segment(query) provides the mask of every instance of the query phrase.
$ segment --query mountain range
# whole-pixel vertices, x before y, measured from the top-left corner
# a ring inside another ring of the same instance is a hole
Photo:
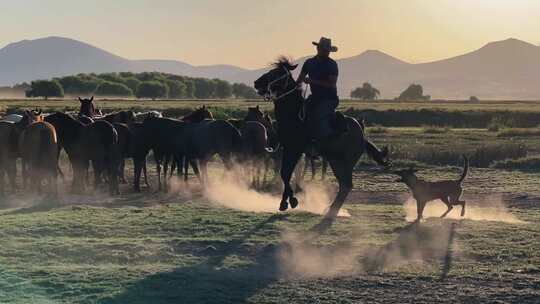
[[[425,63],[416,64],[408,63],[377,50],[368,50],[356,56],[336,60],[339,66],[340,72],[338,87],[340,96],[347,97],[351,90],[365,82],[369,82],[380,90],[383,98],[394,98],[410,84],[417,83],[424,87],[424,92],[434,98],[463,99],[473,95],[483,99],[540,99],[540,47],[517,39],[508,39],[489,43],[477,50],[451,58]],[[130,60],[77,40],[59,37],[49,37],[32,40],[25,40],[9,44],[0,50],[0,86],[38,79],[43,79],[80,73],[96,73],[130,71],[134,72],[153,71],[164,72],[194,77],[218,78],[234,82],[241,82],[251,85],[254,79],[261,75],[266,69],[251,70],[225,64],[221,65],[195,66],[181,61],[169,60]],[[307,57],[296,60],[301,64]]]

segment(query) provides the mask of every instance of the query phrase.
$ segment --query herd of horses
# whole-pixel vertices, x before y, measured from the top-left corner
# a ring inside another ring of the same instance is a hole
[[[174,170],[187,181],[189,165],[204,185],[208,182],[208,163],[216,154],[222,159],[226,169],[231,170],[235,162],[244,164],[255,185],[260,185],[261,165],[265,165],[264,180],[274,153],[279,145],[270,118],[257,107],[250,107],[247,116],[241,120],[215,120],[210,110],[203,106],[178,119],[165,118],[158,112],[135,113],[131,111],[122,111],[104,115],[94,107],[93,97],[88,99],[79,98],[80,112],[74,115],[59,112],[46,115],[37,110],[26,111],[20,115],[9,115],[0,120],[0,194],[5,193],[5,176],[7,175],[11,189],[16,190],[17,158],[21,159],[23,187],[41,192],[44,183],[49,187],[48,193],[57,195],[57,176],[65,177],[59,165],[60,153],[63,149],[67,155],[73,172],[72,191],[76,193],[84,192],[88,184],[89,168],[93,168],[94,188],[106,183],[111,194],[119,194],[119,183],[125,183],[125,160],[131,158],[134,165],[134,191],[140,191],[140,178],[144,175],[146,185],[146,160],[151,150],[156,163],[159,190],[168,189],[168,182]]]
[[[65,150],[73,172],[72,191],[76,193],[84,192],[89,183],[89,168],[93,168],[94,188],[106,184],[111,195],[119,194],[119,183],[125,183],[125,160],[132,158],[134,166],[133,189],[137,192],[141,191],[140,182],[143,173],[147,186],[146,161],[151,150],[156,164],[159,190],[168,189],[170,178],[175,170],[178,176],[187,181],[189,166],[199,178],[204,187],[208,182],[208,163],[216,154],[222,160],[226,170],[231,170],[236,162],[246,169],[253,185],[258,186],[265,183],[269,166],[273,162],[283,181],[283,193],[279,210],[297,207],[298,203],[290,183],[300,157],[310,151],[310,134],[303,118],[306,102],[290,71],[297,67],[284,58],[275,63],[274,68],[255,81],[254,86],[258,93],[274,103],[275,121],[257,107],[249,107],[244,120],[216,120],[205,105],[180,118],[165,118],[158,112],[135,113],[131,111],[121,111],[104,115],[94,107],[93,98],[80,99],[80,112],[72,114],[59,112],[46,115],[38,110],[25,111],[22,115],[9,115],[0,120],[0,196],[6,192],[5,178],[6,174],[11,188],[16,191],[17,159],[21,158],[21,170],[24,189],[31,189],[42,193],[44,183],[50,195],[57,195],[57,177],[65,178],[59,164],[60,152]],[[339,184],[339,191],[327,214],[335,216],[352,188],[352,172],[358,160],[365,151],[379,165],[388,166],[387,148],[380,150],[365,137],[364,125],[353,118],[342,116],[347,126],[338,137],[318,143],[318,151],[331,168]],[[313,155],[307,159],[313,161]]]

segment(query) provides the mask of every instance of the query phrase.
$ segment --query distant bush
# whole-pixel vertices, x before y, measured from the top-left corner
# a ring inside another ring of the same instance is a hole
[[[247,99],[256,99],[260,98],[253,88],[244,84],[232,84],[226,81],[219,79],[196,78],[157,72],[145,72],[139,73],[122,72],[118,73],[105,73],[99,74],[91,73],[68,76],[52,79],[58,81],[66,94],[77,95],[86,95],[97,94],[115,96],[132,96],[142,82],[157,82],[166,86],[168,91],[167,96],[155,98],[192,98],[205,99],[214,98],[225,99],[233,97]],[[13,88],[0,88],[2,90],[12,92]],[[118,85],[124,86],[131,90],[131,93],[123,87],[122,88]],[[122,91],[125,95],[121,95]],[[117,85],[112,86],[113,83]]]
[[[476,96],[472,96],[469,98],[469,102],[476,103],[480,102],[479,101],[479,100]]]
[[[88,95],[93,94],[99,85],[103,80],[93,77],[84,75],[79,75],[77,76],[70,76],[62,77],[57,79],[62,86],[64,90],[65,94],[82,95]]]
[[[213,79],[214,85],[214,97],[222,99],[229,98],[231,97],[233,92],[232,87],[228,82],[218,79]]]
[[[94,94],[96,95],[107,96],[132,96],[133,92],[130,88],[123,84],[113,82],[105,81],[101,83],[100,83]]]
[[[46,101],[50,97],[64,97],[64,91],[61,85],[58,81],[54,80],[50,81],[46,80],[31,81],[30,89],[25,92],[26,97],[43,97]]]
[[[214,94],[215,88],[214,83],[212,80],[203,78],[194,78],[193,81],[195,89],[194,92],[194,97],[197,98],[202,99],[206,99],[210,98],[215,95]]]
[[[232,94],[233,94],[235,98],[252,99],[259,99],[261,98],[257,93],[254,88],[251,87],[242,83],[234,83],[232,86]]]
[[[540,171],[540,156],[535,156],[533,157],[529,157],[514,159],[509,159],[498,161],[496,161],[490,166],[497,169],[517,170],[528,171],[533,171],[537,172]]]
[[[163,98],[167,97],[168,91],[168,87],[164,84],[157,81],[145,81],[140,83],[137,89],[136,94],[136,98],[151,98],[153,101],[157,98]]]
[[[365,82],[362,86],[362,87],[355,88],[355,89],[351,91],[350,96],[351,98],[355,98],[365,100],[373,100],[377,99],[380,95],[380,91],[369,83]]]
[[[133,91],[131,92],[136,92],[138,85],[142,82],[136,78],[132,76],[130,77],[125,77],[123,83]]]
[[[428,95],[423,95],[423,88],[421,85],[417,84],[411,84],[410,86],[401,93],[397,99],[397,100],[404,101],[424,101],[429,100],[432,98]]]
[[[168,98],[185,98],[186,94],[186,85],[182,82],[178,80],[168,79],[163,82],[167,85],[168,89]]]
[[[449,127],[431,126],[423,126],[422,128],[422,132],[428,134],[440,134],[447,133],[451,130],[450,129]]]

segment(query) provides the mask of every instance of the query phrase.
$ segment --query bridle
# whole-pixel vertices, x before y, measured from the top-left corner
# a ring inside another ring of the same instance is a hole
[[[288,95],[297,90],[297,86],[296,85],[291,88],[291,89],[280,94],[276,93],[278,92],[273,92],[271,88],[273,84],[285,78],[286,80],[282,88],[282,90],[286,90],[289,85],[290,80],[292,79],[292,75],[288,69],[282,66],[282,67],[285,72],[283,75],[267,83],[267,92],[264,97],[265,100],[268,101],[272,100],[275,101],[280,99]]]
[[[271,81],[267,85],[267,92],[264,97],[264,100],[268,101],[273,100],[271,101],[276,101],[298,90],[298,85],[295,84],[291,89],[284,92],[280,94],[273,92],[271,88],[273,84],[285,78],[286,78],[286,82],[282,88],[282,90],[286,90],[288,86],[291,79],[293,79],[292,75],[288,69],[284,67],[281,67],[285,70],[285,74]],[[306,115],[306,103],[302,101],[302,107],[298,115],[299,119],[304,122]],[[307,85],[306,88],[302,93],[302,100],[305,100],[305,96],[307,89]]]

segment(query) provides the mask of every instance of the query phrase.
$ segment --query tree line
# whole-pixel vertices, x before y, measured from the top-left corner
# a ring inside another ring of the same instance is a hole
[[[145,72],[139,73],[121,72],[119,73],[105,73],[99,74],[87,73],[55,78],[48,80],[40,80],[32,81],[25,92],[26,97],[62,97],[66,95],[91,95],[117,97],[131,97],[155,99],[161,98],[178,99],[208,99],[212,98],[223,99],[229,98],[248,99],[255,99],[260,98],[253,88],[241,83],[232,83],[219,79],[195,78],[157,72]]]
[[[358,87],[351,91],[350,96],[351,98],[365,100],[375,100],[379,98],[382,93],[376,88],[366,81],[362,86],[363,87]],[[395,100],[401,100],[399,101],[408,100],[422,100],[427,101],[431,99],[431,96],[427,95],[424,95],[423,88],[420,84],[412,84],[406,88]]]
[[[424,95],[424,91],[422,85],[418,84],[410,84],[397,98],[396,96],[395,100],[400,101],[427,101],[431,100],[431,95]],[[354,99],[368,100],[370,101],[375,100],[379,98],[381,94],[380,90],[371,85],[369,82],[365,82],[361,87],[358,87],[352,90],[349,96]],[[469,99],[470,102],[479,102],[479,99],[475,96],[471,96]]]

